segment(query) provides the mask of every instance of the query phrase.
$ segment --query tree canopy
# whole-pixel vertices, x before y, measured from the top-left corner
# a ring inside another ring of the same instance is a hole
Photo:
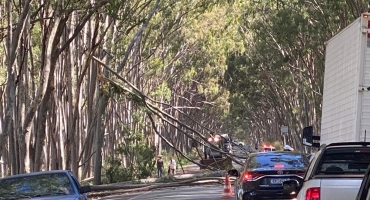
[[[100,184],[104,173],[108,176],[119,169],[121,177],[136,178],[150,176],[156,155],[166,153],[194,161],[190,154],[197,150],[195,157],[199,160],[202,145],[209,145],[206,139],[209,132],[226,133],[250,145],[283,140],[280,131],[280,125],[289,126],[288,142],[300,151],[300,132],[307,124],[320,128],[325,42],[364,12],[368,11],[369,2],[362,0],[337,0],[329,1],[297,0],[277,1],[207,0],[163,1],[157,0],[43,1],[22,0],[18,2],[4,0],[0,7],[0,36],[2,45],[0,57],[3,64],[0,68],[0,157],[6,170],[3,174],[15,174],[32,171],[55,169],[71,169],[81,178],[95,176],[95,184]]]

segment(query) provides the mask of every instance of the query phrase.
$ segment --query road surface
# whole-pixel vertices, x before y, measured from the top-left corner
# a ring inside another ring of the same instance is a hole
[[[172,188],[168,188],[160,190],[149,191],[142,193],[131,194],[117,195],[98,198],[104,200],[149,200],[147,199],[154,200],[221,200],[223,193],[223,185],[214,185],[212,186],[204,186]]]

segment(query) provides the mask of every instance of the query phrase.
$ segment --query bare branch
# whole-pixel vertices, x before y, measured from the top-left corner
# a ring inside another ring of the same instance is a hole
[[[156,0],[155,4],[151,10],[147,18],[144,22],[142,26],[136,33],[132,39],[126,51],[125,56],[123,60],[119,66],[117,70],[117,72],[118,72],[122,71],[127,62],[129,55],[134,45],[137,40],[142,34],[144,30],[147,26],[149,22],[155,13],[158,7],[160,0]]]

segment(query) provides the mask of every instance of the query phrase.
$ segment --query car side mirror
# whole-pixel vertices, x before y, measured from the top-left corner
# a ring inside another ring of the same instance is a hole
[[[240,175],[239,171],[235,169],[231,169],[233,170],[228,170],[228,174],[231,176],[239,177]]]
[[[87,193],[92,191],[90,186],[84,186],[80,187],[79,191],[81,192],[79,193]]]
[[[312,126],[308,126],[303,129],[302,140],[302,144],[306,146],[308,146],[320,148],[320,143],[314,142],[314,140],[320,140],[320,136],[314,136],[313,133],[313,128]]]
[[[282,184],[283,188],[288,191],[291,192],[297,192],[300,188],[301,187],[299,182],[296,180],[287,180],[289,181],[284,181]]]

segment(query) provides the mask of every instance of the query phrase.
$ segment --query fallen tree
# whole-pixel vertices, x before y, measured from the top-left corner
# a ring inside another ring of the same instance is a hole
[[[152,183],[140,184],[118,184],[118,183],[106,185],[95,185],[91,186],[92,192],[88,194],[89,198],[106,196],[110,195],[126,193],[137,192],[141,192],[158,189],[168,188],[172,187],[191,186],[203,185],[216,184],[223,184],[226,177],[199,177],[188,180],[171,182],[163,183],[156,182]]]

